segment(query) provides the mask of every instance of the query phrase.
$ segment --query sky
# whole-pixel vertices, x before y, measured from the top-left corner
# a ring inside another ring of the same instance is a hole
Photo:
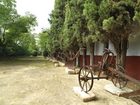
[[[37,33],[41,32],[41,30],[45,28],[49,28],[50,26],[49,22],[48,21],[49,15],[53,9],[54,8],[54,4],[55,0],[16,0],[17,4],[16,3],[17,7],[16,6],[18,13],[18,14],[23,15],[25,15],[25,12],[29,12],[35,15],[37,18],[38,25],[35,29],[35,33]]]

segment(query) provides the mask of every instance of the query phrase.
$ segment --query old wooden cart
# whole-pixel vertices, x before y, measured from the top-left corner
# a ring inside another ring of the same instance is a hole
[[[102,52],[104,52],[102,57],[101,62],[97,62],[99,63],[91,66],[83,65],[85,66],[81,67],[78,73],[78,78],[79,84],[82,90],[86,92],[90,91],[92,89],[93,85],[95,79],[99,80],[102,79],[110,79],[114,85],[120,88],[122,88],[126,86],[128,81],[128,80],[133,82],[136,83],[140,84],[140,81],[137,80],[127,75],[124,68],[120,65],[114,63],[115,59],[114,53],[110,50],[108,49],[104,49],[104,51]],[[65,59],[66,58],[70,61],[74,61],[74,59],[80,55],[80,51],[83,50],[84,52],[85,48],[80,48],[77,52],[76,54],[72,54],[72,56],[66,56],[66,55],[61,53],[60,57],[58,58],[63,58],[65,55]]]
[[[92,89],[93,85],[95,79],[99,80],[100,79],[110,79],[113,83],[116,86],[120,88],[121,88],[125,87],[129,78],[130,77],[125,74],[125,71],[123,67],[119,65],[115,65],[115,67],[113,63],[115,56],[114,58],[114,53],[108,49],[105,49],[103,54],[101,62],[100,61],[97,65],[89,66],[83,66],[80,70],[78,76],[79,84],[82,90],[86,92],[90,91]]]

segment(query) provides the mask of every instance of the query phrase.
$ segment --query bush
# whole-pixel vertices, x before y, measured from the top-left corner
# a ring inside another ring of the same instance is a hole
[[[38,54],[38,53],[35,49],[32,53],[32,56],[36,57]]]
[[[43,53],[44,58],[46,58],[48,55],[48,51],[44,50]]]

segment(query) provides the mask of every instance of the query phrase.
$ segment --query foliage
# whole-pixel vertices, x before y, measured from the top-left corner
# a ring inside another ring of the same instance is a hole
[[[83,15],[85,16],[87,23],[88,32],[86,38],[86,40],[85,40],[88,45],[89,43],[89,45],[97,41],[99,37],[99,25],[97,24],[99,24],[98,20],[99,16],[98,11],[99,5],[98,7],[99,0],[98,2],[95,0],[86,0],[84,4]]]
[[[87,30],[85,26],[86,22],[84,17],[83,14],[83,5],[84,1],[78,0],[77,1],[73,0],[68,0],[70,1],[64,0],[56,0],[55,2],[55,6],[53,11],[52,12],[50,16],[50,20],[49,20],[51,24],[50,32],[49,36],[51,40],[52,43],[51,50],[52,48],[51,53],[59,52],[63,52],[76,51],[78,50],[79,46],[83,46],[84,42],[84,38],[86,34],[86,30]]]
[[[76,51],[79,47],[88,45],[92,44],[97,41],[106,42],[110,40],[113,44],[117,54],[117,63],[124,65],[126,53],[127,53],[127,45],[130,35],[134,35],[139,30],[140,22],[140,1],[138,0],[75,0],[55,0],[55,7],[50,16],[50,20],[51,26],[50,30],[45,33],[41,33],[43,38],[45,39],[41,38],[42,42],[42,43],[46,43],[44,45],[44,49],[46,49],[51,52],[49,53]]]
[[[99,11],[100,11],[100,15],[101,14],[105,14],[103,13],[105,12],[106,15],[102,15],[105,16],[102,20],[102,27],[105,32],[107,32],[107,34],[102,37],[104,37],[109,39],[113,44],[117,54],[117,62],[118,64],[122,64],[124,67],[125,58],[127,51],[127,46],[128,40],[130,36],[135,30],[136,26],[137,28],[139,24],[138,23],[140,19],[138,13],[139,15],[139,1],[135,0],[119,0],[117,1],[103,0],[101,3]],[[107,11],[101,11],[100,10],[105,7],[109,8],[108,10],[104,9]]]
[[[15,7],[16,7],[16,3],[15,0],[1,0],[0,3],[0,22],[0,56],[5,56],[22,55],[30,55],[33,50],[37,49],[35,39],[31,33],[33,27],[37,25],[36,21],[36,17],[33,15],[27,12],[25,16],[22,16],[18,15],[18,14]]]
[[[50,15],[50,19],[49,19],[51,26],[49,34],[49,39],[51,39],[51,48],[49,48],[49,51],[51,51],[51,53],[54,53],[61,50],[61,48],[62,44],[60,40],[62,32],[63,32],[63,27],[65,16],[64,17],[65,11],[65,5],[67,0],[55,0],[55,4],[54,9]]]
[[[49,31],[51,30],[44,30],[43,32],[39,34],[39,39],[40,39],[39,41],[39,45],[41,49],[41,50],[43,53],[46,52],[52,52],[54,47],[52,43],[52,39],[50,35],[49,36]]]
[[[78,19],[76,16],[76,10],[78,9],[74,8],[74,4],[70,2],[67,2],[65,16],[64,26],[63,33],[61,39],[61,40],[63,43],[63,50],[71,50],[77,46],[78,45],[77,38],[79,35],[79,27],[77,27],[77,24],[80,23],[80,20],[76,20]]]
[[[15,8],[16,5],[14,4],[16,3],[15,0],[1,0],[0,3],[0,18],[1,16],[0,21],[0,26],[2,26],[9,23],[10,22],[12,22],[17,15],[17,12]]]

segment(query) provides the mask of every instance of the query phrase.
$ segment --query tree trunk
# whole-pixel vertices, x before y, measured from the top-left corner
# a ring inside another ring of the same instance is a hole
[[[121,65],[121,52],[117,52],[116,55],[117,53],[116,58],[116,65]],[[116,67],[117,69],[117,66]]]
[[[94,64],[94,42],[91,46],[90,44],[90,66],[93,66]]]
[[[2,34],[1,33],[2,37],[2,42],[4,45],[5,41],[5,27]]]
[[[128,40],[126,39],[122,39],[119,46],[119,43],[118,45],[118,49],[117,47],[116,54],[117,54],[116,57],[116,64],[119,65],[120,65],[125,68],[126,56],[127,52],[127,48]]]
[[[123,39],[122,41],[122,45],[121,58],[121,63],[124,68],[125,68],[126,57],[127,53],[127,48],[128,40],[127,39]]]
[[[83,66],[87,65],[86,64],[86,46],[83,50]]]
[[[77,58],[76,56],[75,65],[76,67],[80,67],[80,58],[78,58],[81,56],[78,56]]]

